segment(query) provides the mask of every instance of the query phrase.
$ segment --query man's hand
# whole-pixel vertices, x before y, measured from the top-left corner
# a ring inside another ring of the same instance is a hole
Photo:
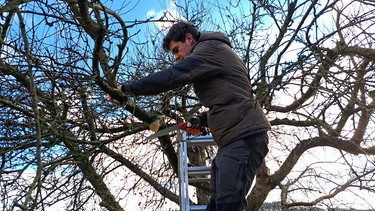
[[[107,94],[107,97],[109,101],[119,104],[122,106],[126,105],[126,104],[128,100],[128,99],[127,97],[123,97],[121,98],[121,102],[118,101],[118,100],[111,98],[113,97],[109,94]],[[123,85],[118,85],[117,88],[120,92],[121,90],[121,86]]]
[[[107,97],[109,101],[112,101],[113,100],[111,96],[109,95],[111,94],[107,94]],[[123,85],[119,85],[118,84],[117,89],[121,91],[121,86]]]
[[[190,129],[200,129],[201,127],[201,121],[199,117],[194,116],[194,117],[189,118],[187,124],[187,128]]]
[[[198,130],[200,133],[200,135],[204,135],[203,136],[208,134],[209,133],[207,129],[203,126],[202,125],[202,121],[199,116],[195,116],[190,118],[189,118],[187,122],[187,130],[186,130],[188,133],[188,130]]]

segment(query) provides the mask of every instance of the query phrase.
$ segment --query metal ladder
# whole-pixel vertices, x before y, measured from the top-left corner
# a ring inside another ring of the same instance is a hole
[[[189,190],[188,192],[189,186],[189,182],[205,182],[209,181],[209,178],[203,177],[193,178],[189,178],[192,176],[204,176],[210,174],[210,166],[200,166],[188,167],[188,156],[187,151],[188,147],[199,146],[205,146],[214,145],[214,142],[212,136],[196,136],[188,138],[184,132],[182,138],[179,144],[179,175],[180,201],[180,211],[198,211],[206,209],[206,205],[190,205]]]

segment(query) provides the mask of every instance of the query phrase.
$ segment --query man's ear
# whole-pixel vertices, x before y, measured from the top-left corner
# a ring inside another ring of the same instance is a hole
[[[186,33],[185,38],[185,43],[186,41],[189,45],[193,46],[191,45],[194,45],[195,41],[192,34],[190,33]]]

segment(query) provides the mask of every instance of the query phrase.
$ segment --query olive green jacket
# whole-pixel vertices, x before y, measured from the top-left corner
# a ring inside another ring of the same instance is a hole
[[[270,124],[258,103],[254,101],[252,94],[252,90],[248,72],[243,63],[231,48],[231,44],[227,36],[217,32],[201,32],[200,36],[190,54],[181,61],[167,69],[151,74],[146,77],[122,86],[122,91],[126,92],[130,92],[135,95],[153,95],[192,83],[196,94],[202,104],[209,109],[206,113],[199,115],[202,119],[202,122],[207,124],[218,146],[222,147],[236,140],[240,136],[258,131],[264,131],[270,129]]]

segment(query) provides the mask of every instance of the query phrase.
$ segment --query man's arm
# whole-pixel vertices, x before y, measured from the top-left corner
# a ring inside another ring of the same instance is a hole
[[[125,92],[129,92],[134,95],[154,95],[180,87],[193,82],[201,78],[199,75],[194,73],[194,70],[198,69],[204,62],[201,60],[194,57],[186,57],[184,60],[173,66],[164,70],[149,75],[136,81],[121,85],[121,91]]]

